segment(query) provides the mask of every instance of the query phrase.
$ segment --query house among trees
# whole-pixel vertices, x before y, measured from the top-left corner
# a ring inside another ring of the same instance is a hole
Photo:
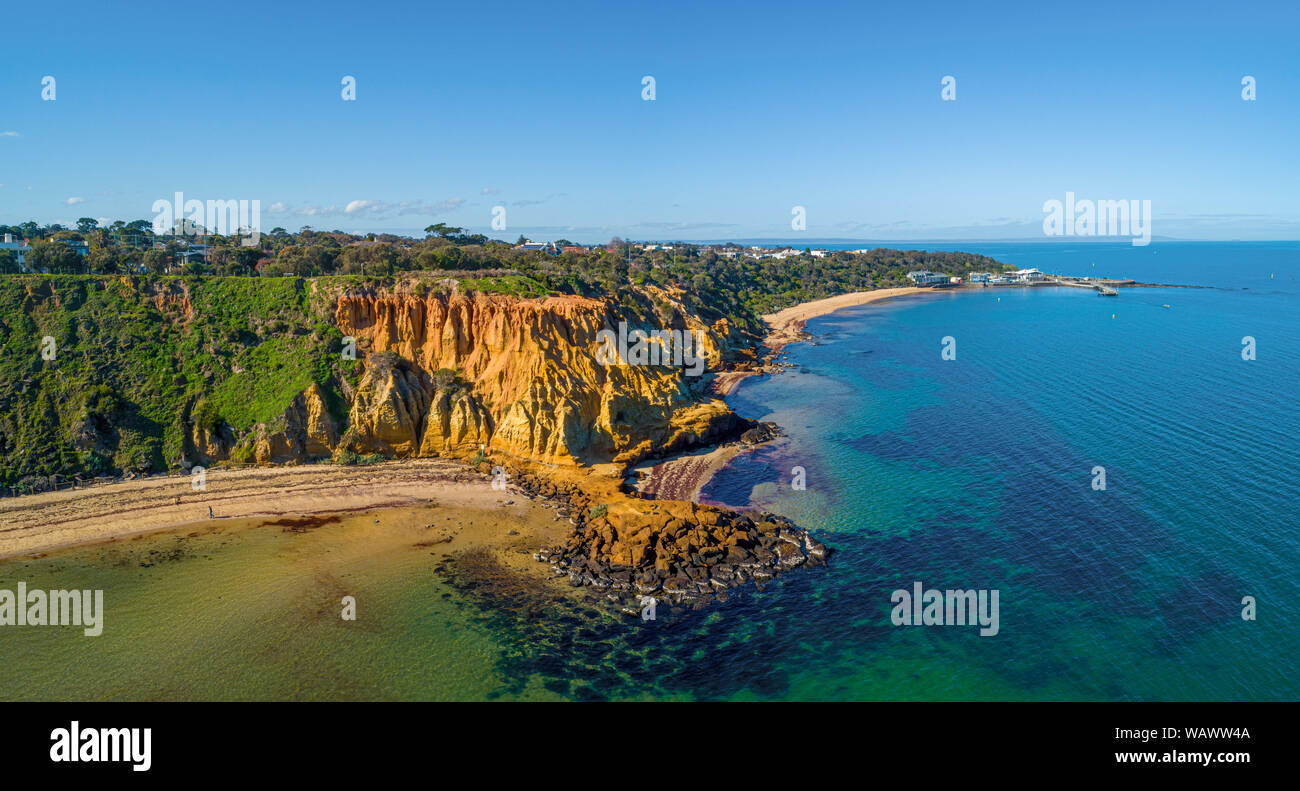
[[[0,261],[9,256],[19,272],[26,272],[25,256],[32,249],[28,244],[26,239],[16,240],[12,234],[6,233],[0,243]],[[0,264],[0,271],[5,271],[4,267]],[[4,255],[7,251],[8,256]]]

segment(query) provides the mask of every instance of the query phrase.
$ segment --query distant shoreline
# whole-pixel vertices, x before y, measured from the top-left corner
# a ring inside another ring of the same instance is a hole
[[[1079,287],[1055,282],[1040,282],[1031,284],[990,286],[969,284],[949,287],[898,287],[856,292],[805,302],[762,316],[769,328],[763,344],[768,349],[765,365],[752,369],[719,372],[711,384],[711,392],[720,399],[731,395],[744,379],[757,375],[781,372],[773,362],[784,347],[810,339],[805,327],[808,321],[847,308],[927,293],[964,292],[1020,288],[1064,288]],[[699,449],[669,458],[649,468],[635,486],[638,490],[651,496],[698,501],[699,494],[717,474],[723,470],[742,449],[719,446],[702,453]],[[1145,283],[1129,280],[1097,278],[1097,282],[1117,285],[1123,288],[1211,288],[1202,286]]]
[[[768,326],[768,332],[762,344],[767,349],[766,364],[755,369],[723,371],[716,374],[711,386],[712,394],[723,399],[732,393],[743,379],[764,373],[777,372],[771,362],[784,347],[808,339],[804,327],[809,320],[849,307],[864,305],[900,297],[932,292],[936,289],[919,287],[898,287],[848,293],[801,303],[761,317]]]

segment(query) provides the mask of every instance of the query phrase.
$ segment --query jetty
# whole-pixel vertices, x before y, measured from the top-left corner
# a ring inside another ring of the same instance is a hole
[[[1056,285],[1097,290],[1095,291],[1104,296],[1118,296],[1118,290],[1114,287],[1105,283],[1088,280],[1078,280],[1064,279],[1059,277],[1050,282]]]

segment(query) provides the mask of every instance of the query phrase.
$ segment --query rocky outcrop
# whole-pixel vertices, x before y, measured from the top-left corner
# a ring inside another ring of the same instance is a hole
[[[571,296],[528,299],[483,294],[346,291],[334,300],[334,317],[338,331],[354,339],[362,372],[348,401],[345,433],[331,418],[320,387],[313,385],[293,400],[281,418],[255,427],[239,441],[226,429],[192,427],[188,455],[205,462],[228,460],[273,463],[327,456],[343,451],[399,457],[444,455],[465,457],[480,451],[503,451],[516,458],[566,466],[632,462],[736,435],[754,425],[705,392],[703,377],[688,376],[684,367],[670,365],[632,365],[623,360],[605,364],[600,333],[624,325],[652,330],[660,328],[610,301]],[[732,329],[723,320],[710,325],[673,309],[678,331],[698,333],[699,351],[707,365],[718,365]]]
[[[686,502],[629,500],[610,493],[593,495],[580,486],[566,485],[524,472],[514,480],[522,491],[564,503],[562,514],[574,521],[575,529],[564,544],[537,550],[533,559],[550,564],[554,575],[565,577],[572,587],[588,586],[635,597],[649,595],[676,603],[693,603],[701,606],[713,598],[726,600],[728,590],[753,582],[760,589],[781,573],[801,566],[825,564],[831,550],[785,518],[768,514],[741,513]],[[595,505],[596,498],[608,500]]]
[[[482,446],[527,459],[562,465],[633,461],[651,454],[713,440],[749,427],[722,402],[705,395],[699,381],[674,366],[602,364],[599,332],[629,319],[606,301],[573,296],[526,299],[499,296],[438,293],[426,295],[360,292],[340,295],[335,310],[336,325],[345,335],[356,338],[367,367],[349,417],[351,448],[397,455],[471,452]],[[422,374],[451,371],[470,391],[434,400]],[[682,329],[702,331],[704,358],[712,365],[719,364],[722,336],[699,321],[685,321]],[[387,351],[410,364],[409,370],[380,361],[378,371],[370,357]]]
[[[379,453],[391,456],[416,456],[422,444],[423,428],[431,401],[431,385],[428,375],[408,361],[391,354],[373,355],[361,379],[349,413],[348,428],[343,444],[346,449],[360,453]]]
[[[203,426],[194,423],[190,429],[187,439],[190,447],[187,456],[195,463],[205,465],[229,459],[232,450],[236,444],[236,438],[229,426],[223,424],[219,427]]]
[[[296,396],[280,417],[269,424],[257,424],[243,437],[236,437],[231,427],[223,422],[217,426],[206,426],[192,419],[187,438],[187,459],[193,464],[211,464],[222,461],[254,462],[262,464],[305,460],[331,456],[339,443],[338,428],[327,407],[324,395],[319,386],[314,384]]]
[[[442,390],[435,393],[430,406],[420,444],[419,455],[426,456],[442,455],[457,456],[469,455],[491,442],[491,417],[467,391]]]

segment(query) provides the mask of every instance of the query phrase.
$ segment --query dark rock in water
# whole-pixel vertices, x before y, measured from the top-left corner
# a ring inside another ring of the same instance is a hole
[[[787,568],[791,568],[805,562],[805,558],[796,545],[789,543],[783,543],[776,549],[776,554],[780,565]]]
[[[754,427],[744,432],[740,437],[740,442],[744,445],[754,445],[769,441],[780,435],[780,429],[778,425],[772,422],[765,421],[759,423]]]
[[[531,555],[537,562],[550,562],[552,573],[574,587],[590,586],[626,613],[639,615],[634,597],[653,594],[667,604],[698,609],[717,598],[724,601],[728,590],[752,582],[760,589],[777,575],[804,565],[822,565],[831,551],[785,517],[761,512],[738,513],[709,506],[693,506],[689,514],[678,511],[631,524],[602,511],[595,517],[590,516],[598,504],[575,485],[558,483],[529,474],[515,475],[518,487],[530,496],[540,497],[575,525],[563,544],[541,548]],[[756,423],[741,436],[743,444],[756,444],[779,436],[779,429],[772,423]]]

